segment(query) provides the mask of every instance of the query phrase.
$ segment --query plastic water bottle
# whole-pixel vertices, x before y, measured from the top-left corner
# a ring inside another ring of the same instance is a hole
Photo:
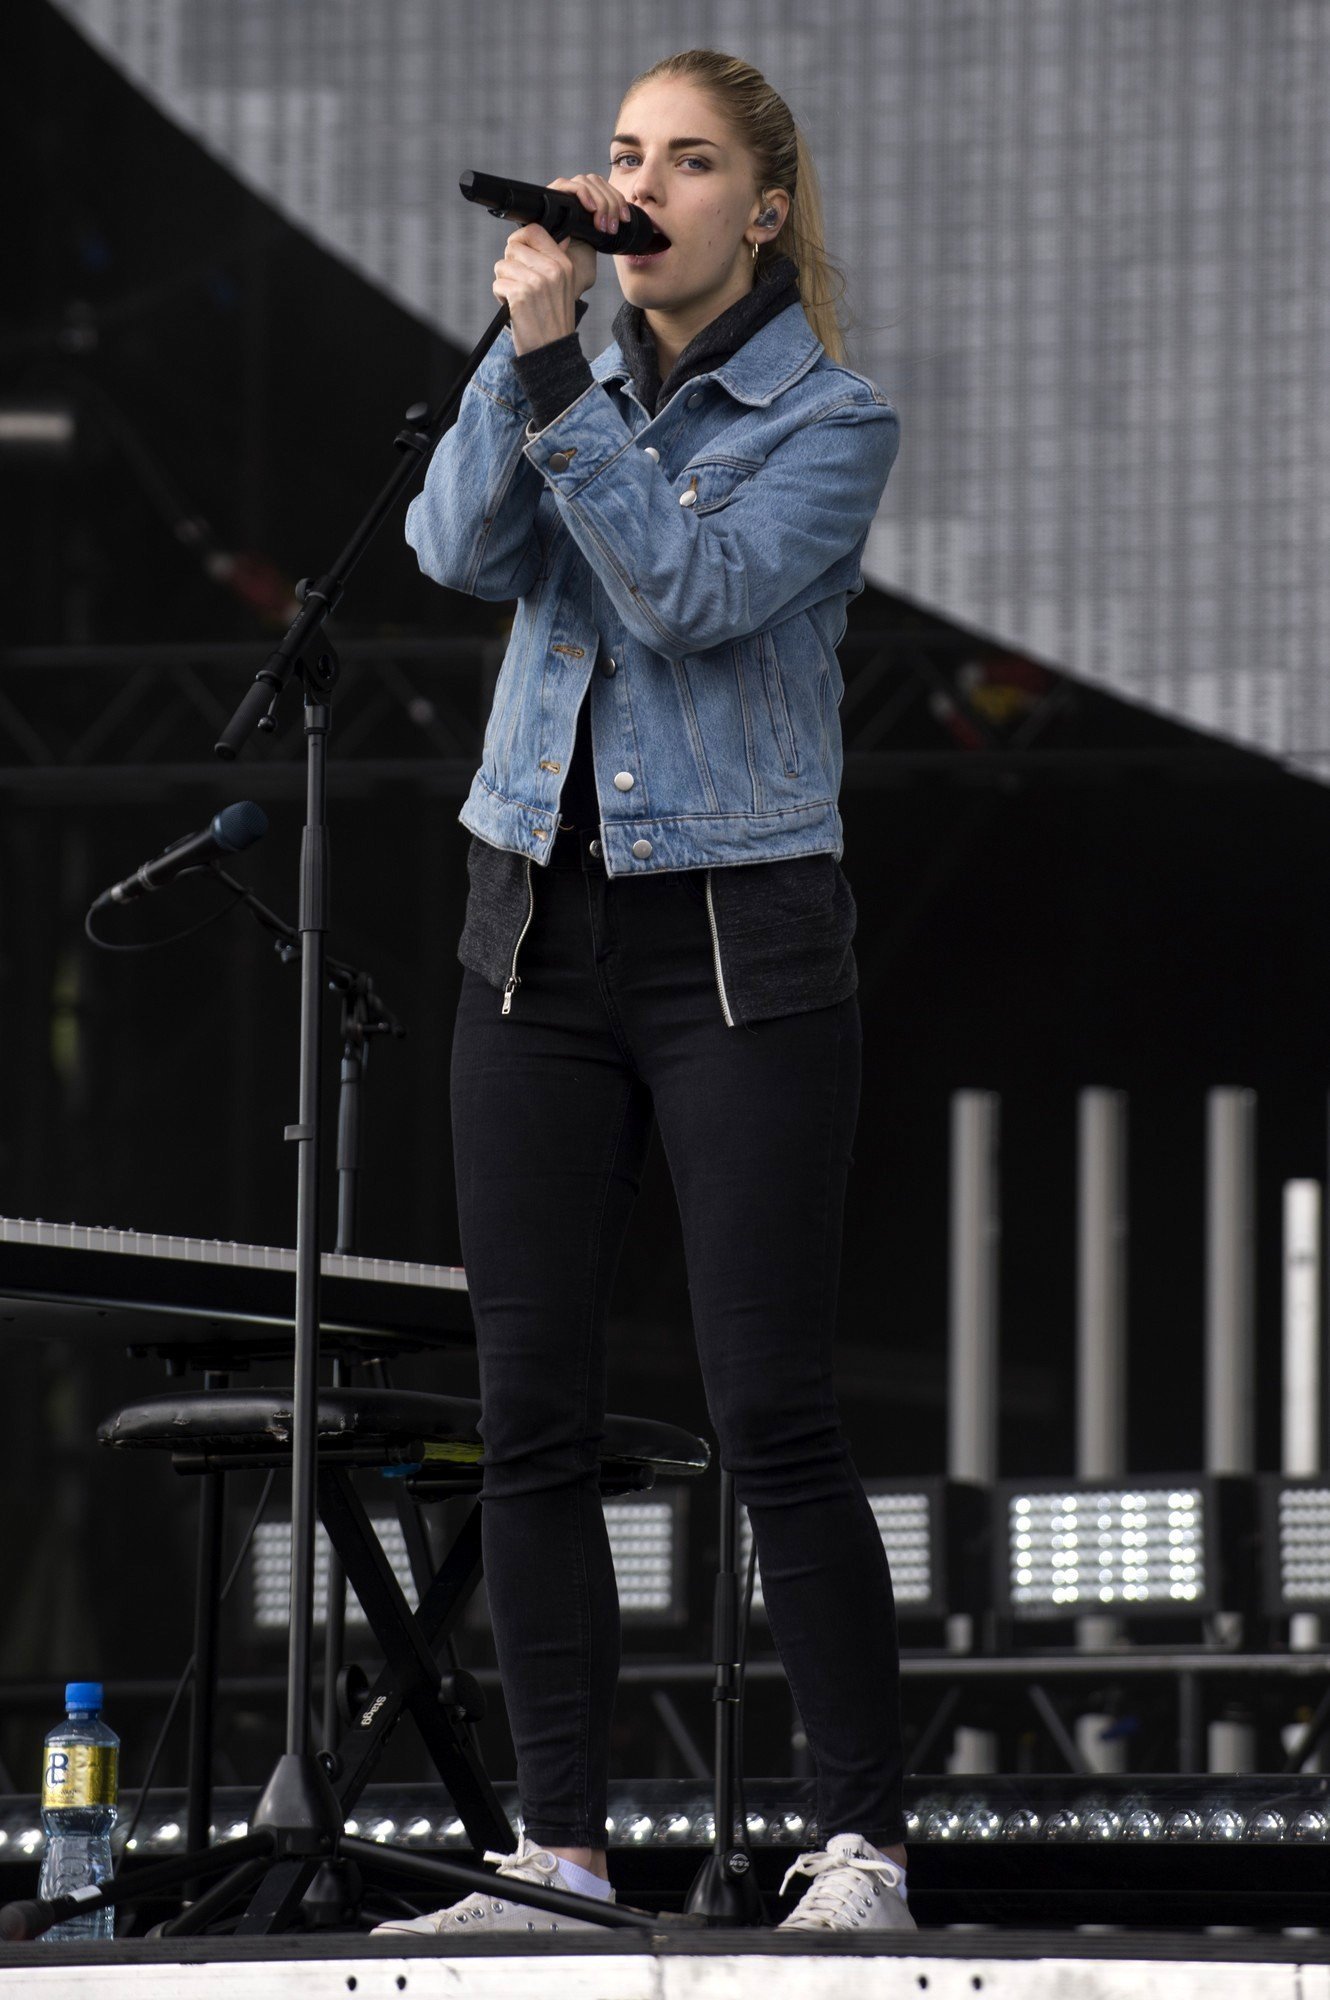
[[[119,1737],[102,1719],[103,1687],[97,1682],[72,1682],[65,1689],[66,1719],[46,1735],[42,1779],[42,1819],[46,1840],[38,1894],[43,1900],[101,1883],[113,1874],[109,1835],[117,1817]],[[114,1937],[114,1910],[101,1907],[51,1928],[44,1936],[55,1942]]]

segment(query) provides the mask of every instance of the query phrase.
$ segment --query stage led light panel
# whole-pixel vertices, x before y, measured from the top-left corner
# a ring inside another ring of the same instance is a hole
[[[1121,1481],[1004,1481],[995,1490],[996,1589],[1000,1606],[1015,1619],[1046,1619],[1108,1613],[1123,1615],[1207,1614],[1246,1602],[1247,1591],[1237,1572],[1250,1552],[1250,1482],[1185,1473]]]
[[[686,1615],[682,1541],[684,1495],[681,1488],[671,1493],[603,1502],[622,1619],[669,1623],[682,1622]]]
[[[688,1495],[682,1486],[674,1485],[644,1494],[603,1501],[622,1622],[626,1625],[682,1625],[687,1619],[687,1579],[685,1565],[685,1542]],[[482,1629],[490,1622],[483,1577],[467,1614],[467,1623]]]
[[[259,1523],[251,1549],[252,1619],[259,1632],[279,1631],[285,1635],[290,1624],[290,1569],[291,1527],[289,1521]],[[371,1524],[410,1607],[416,1609],[417,1598],[401,1526],[394,1516],[371,1519]],[[315,1532],[314,1624],[325,1625],[327,1620],[330,1543],[322,1525]],[[347,1626],[366,1625],[365,1613],[348,1585],[345,1618]]]
[[[980,1608],[982,1599],[982,1554],[987,1538],[987,1497],[983,1489],[964,1482],[941,1479],[919,1482],[866,1479],[863,1483],[887,1556],[898,1618],[935,1618]],[[747,1510],[741,1508],[738,1572],[742,1592],[752,1538]],[[759,1562],[754,1580],[753,1611],[766,1616]]]
[[[1330,1477],[1295,1478],[1267,1475],[1259,1478],[1261,1531],[1258,1542],[1262,1566],[1262,1599],[1264,1610],[1276,1617],[1296,1612],[1330,1609]]]
[[[1011,1597],[1014,1609],[1088,1609],[1154,1603],[1167,1608],[1193,1608],[1205,1595],[1203,1499],[1199,1489],[1178,1488],[1167,1491],[1094,1491],[1012,1496],[1008,1504]]]

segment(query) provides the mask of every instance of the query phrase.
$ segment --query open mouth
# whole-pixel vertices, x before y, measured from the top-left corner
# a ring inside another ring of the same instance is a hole
[[[650,245],[646,252],[628,256],[623,260],[632,267],[642,267],[659,260],[672,246],[669,239],[659,230],[654,230]]]

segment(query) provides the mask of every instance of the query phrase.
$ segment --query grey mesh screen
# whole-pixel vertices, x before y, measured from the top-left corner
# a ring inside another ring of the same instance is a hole
[[[539,181],[604,165],[624,84],[659,55],[701,44],[743,55],[768,74],[806,130],[822,179],[830,249],[850,282],[851,358],[900,408],[904,443],[864,560],[870,580],[1064,670],[1322,776],[1330,775],[1330,694],[1319,656],[1330,610],[1330,282],[1326,109],[1330,99],[1330,9],[1319,0],[862,0],[632,6],[598,0],[236,0],[56,0],[68,16],[185,128],[301,226],[466,347],[493,316],[492,269],[508,226],[461,200],[455,183],[467,166]],[[620,293],[606,258],[582,335],[589,356],[605,344]]]

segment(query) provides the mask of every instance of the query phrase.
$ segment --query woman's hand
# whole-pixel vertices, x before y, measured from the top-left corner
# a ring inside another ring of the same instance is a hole
[[[529,223],[511,233],[502,258],[495,265],[494,295],[508,304],[515,351],[523,354],[576,331],[575,301],[595,283],[599,251],[568,236],[557,241],[538,223]],[[551,181],[547,187],[575,193],[603,232],[616,220],[627,219],[629,211],[625,200],[604,178],[590,173]]]

